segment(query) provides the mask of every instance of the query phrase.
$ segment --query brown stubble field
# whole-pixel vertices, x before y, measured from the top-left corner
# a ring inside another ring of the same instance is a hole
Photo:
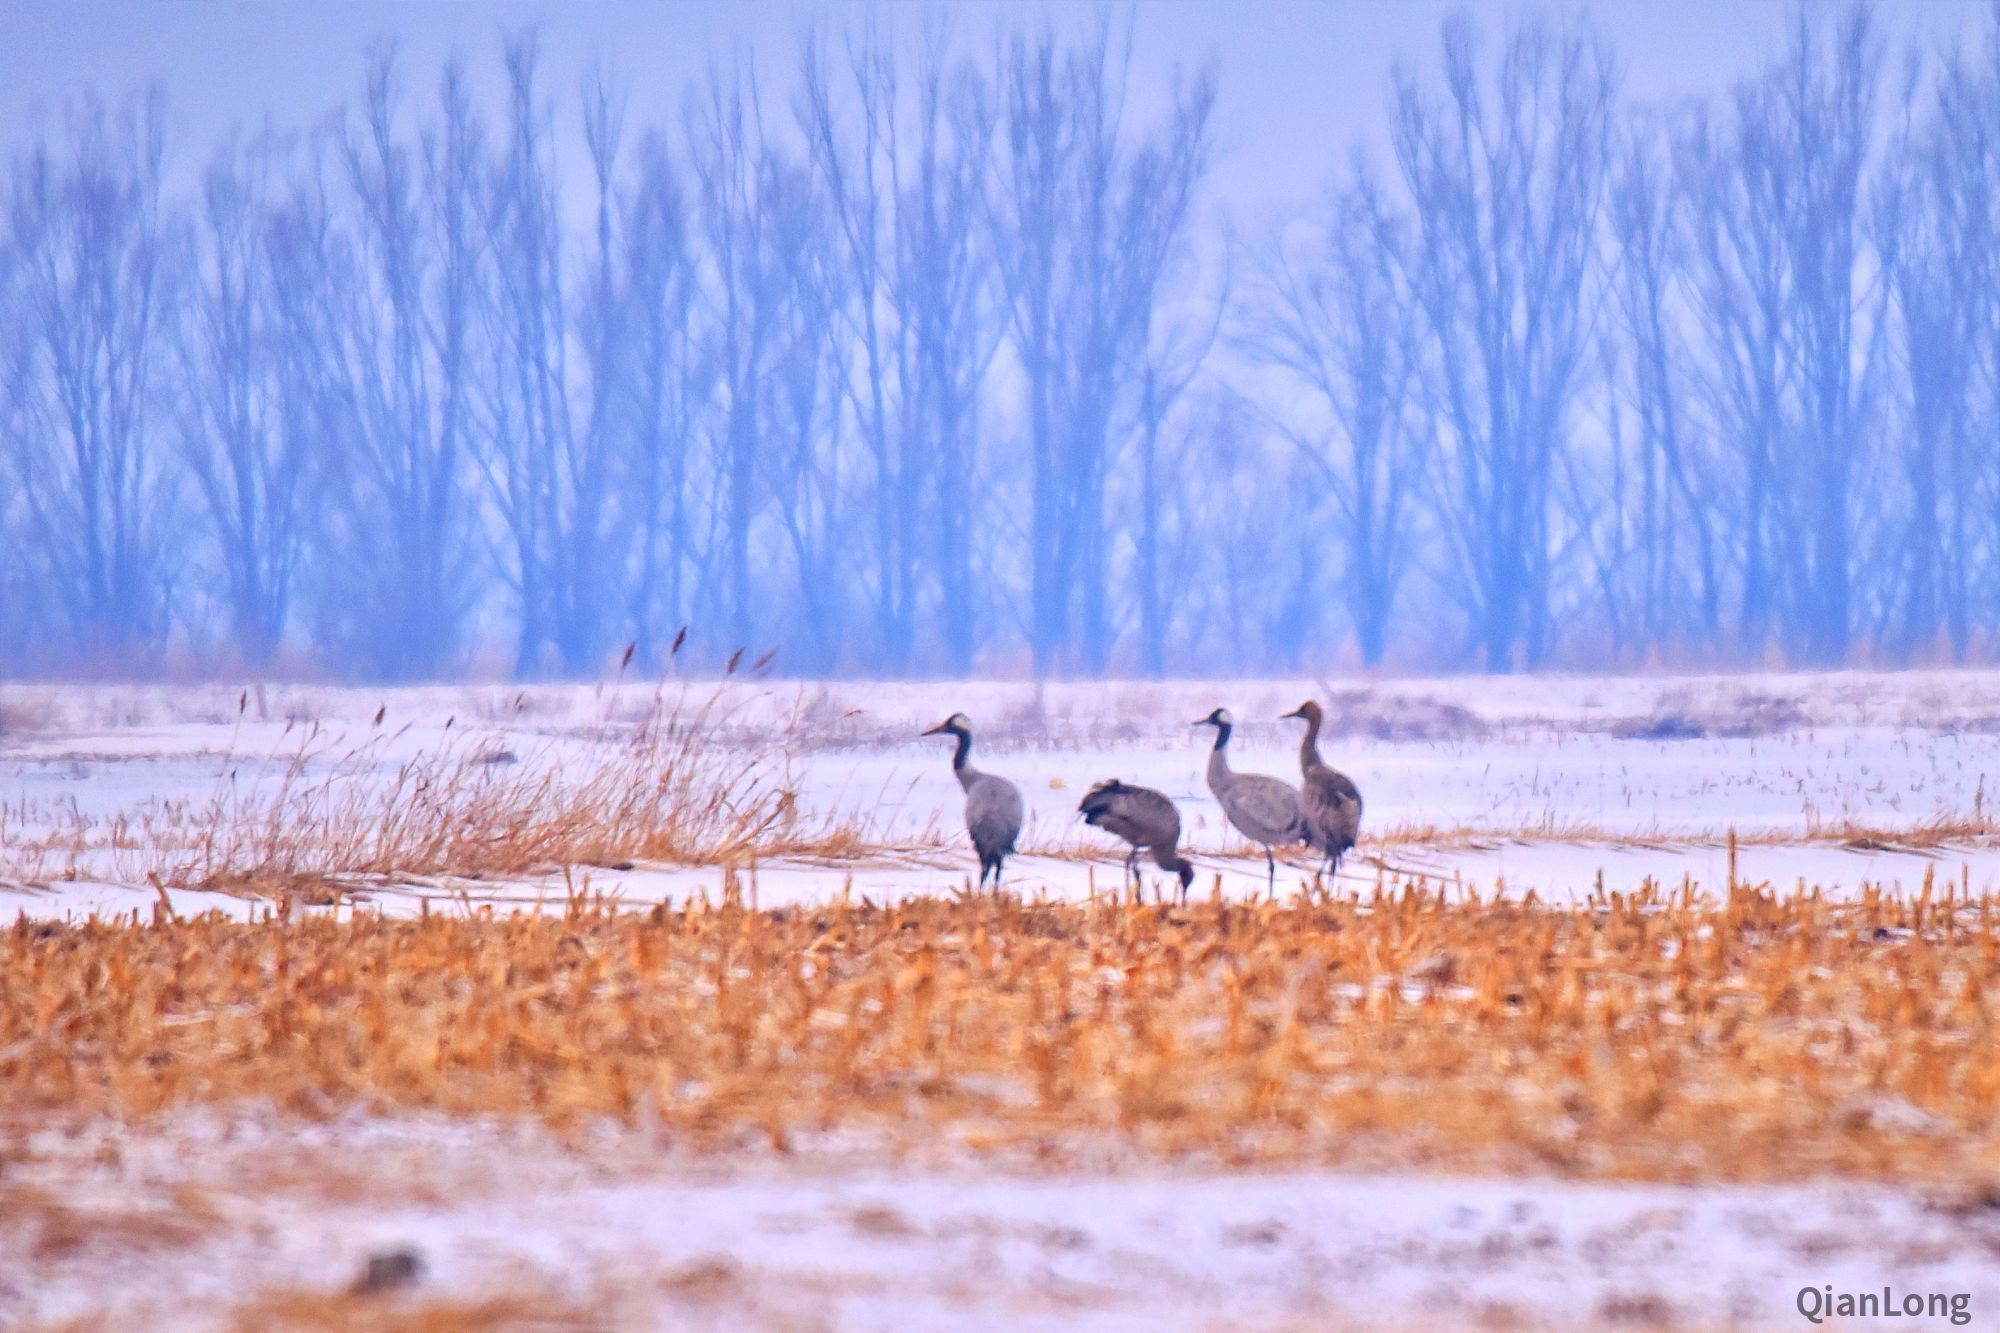
[[[251,705],[249,694],[68,699],[6,753],[20,796],[0,808],[0,1312],[55,1327],[246,1327],[611,1327],[706,1311],[714,1326],[878,1327],[916,1295],[952,1318],[1032,1300],[1051,1264],[1105,1316],[1234,1327],[1325,1327],[1318,1300],[1359,1310],[1410,1285],[1457,1301],[1452,1326],[1577,1326],[1538,1272],[1583,1273],[1606,1326],[1703,1325],[1738,1298],[1645,1288],[1662,1262],[1691,1280],[1726,1269],[1760,1301],[1848,1241],[1856,1196],[1917,1239],[1849,1252],[1852,1266],[1986,1283],[2000,1240],[2000,1072],[1989,1016],[2000,990],[1987,732],[1874,721],[1887,704],[1810,695],[1811,722],[1737,738],[1733,684],[1704,712],[1614,681],[1580,690],[1607,716],[1505,718],[1483,693],[1431,740],[1342,738],[1372,800],[1362,853],[1325,887],[1290,867],[1266,902],[1262,856],[1228,831],[1200,785],[1200,747],[1118,710],[1184,721],[1215,687],[1087,701],[1107,711],[1010,722],[993,691],[991,766],[1022,783],[1032,817],[1004,896],[964,891],[957,788],[943,754],[912,740],[954,697],[842,696],[814,708],[705,692],[334,695]],[[1102,770],[1154,781],[1180,801],[1204,878],[1184,906],[1112,896],[1120,849],[1074,823],[1076,786]],[[400,1227],[432,1271],[389,1299],[350,1284]],[[989,1298],[990,1255],[986,1235],[1032,1251]],[[1283,772],[1290,735],[1270,727],[1243,766]],[[1195,1229],[1163,1249],[1148,1229],[1163,1214]],[[1655,713],[1709,740],[1650,740]],[[565,1249],[628,1234],[580,1270]],[[1366,1201],[1420,1200],[1379,1229]],[[1284,685],[1244,708],[1270,714],[1306,687]],[[798,1233],[841,1247],[821,1272]]]
[[[1061,904],[979,896],[755,911],[736,901],[618,913],[576,900],[565,914],[294,917],[249,924],[204,919],[62,925],[24,921],[0,932],[0,1102],[14,1127],[259,1100],[306,1119],[356,1110],[530,1117],[569,1132],[610,1120],[695,1153],[777,1152],[839,1134],[902,1158],[948,1153],[1044,1167],[1116,1157],[1228,1167],[1299,1165],[1681,1181],[1806,1179],[1821,1174],[1914,1181],[2000,1180],[2000,1072],[1991,1019],[2000,994],[2000,903],[1932,894],[1837,903],[1740,889],[1726,899],[1615,896],[1560,906],[1403,893],[1167,907],[1109,901]]]

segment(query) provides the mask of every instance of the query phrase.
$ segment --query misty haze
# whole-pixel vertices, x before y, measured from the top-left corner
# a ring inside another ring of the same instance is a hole
[[[2000,1326],[2000,231],[2000,8],[1987,2],[1474,4],[1432,0],[750,2],[12,0],[0,27],[0,1328],[43,1330],[1637,1330]]]
[[[1722,68],[1664,71],[1655,17],[1390,15],[1390,7],[1272,7],[1268,33],[1230,36],[1211,13],[1151,7],[1050,20],[1031,9],[787,7],[647,20],[664,78],[616,22],[422,6],[316,16],[299,92],[221,108],[182,30],[159,69],[127,50],[98,69],[23,74],[46,91],[13,119],[0,283],[0,668],[18,674],[593,678],[626,649],[651,670],[685,626],[687,661],[717,663],[741,648],[792,675],[1188,676],[1388,666],[1404,670],[1987,661],[2000,611],[2000,311],[1993,274],[1999,64],[1974,6],[1768,15],[1717,29]],[[1288,36],[1331,45],[1350,22],[1384,57],[1296,116],[1257,91],[1259,55],[1297,82]],[[177,31],[239,14],[254,34],[269,11],[177,8]]]

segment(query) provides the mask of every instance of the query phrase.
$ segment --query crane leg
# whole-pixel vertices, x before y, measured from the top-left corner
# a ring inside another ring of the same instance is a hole
[[[1275,861],[1272,849],[1268,844],[1266,848],[1267,864],[1267,892],[1270,899],[1275,900]]]

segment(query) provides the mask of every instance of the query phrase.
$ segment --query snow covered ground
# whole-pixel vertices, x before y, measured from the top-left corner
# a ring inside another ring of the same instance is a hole
[[[765,862],[755,881],[761,903],[947,891],[969,874],[945,740],[917,734],[954,709],[974,717],[980,764],[1018,781],[1030,815],[1011,881],[1024,892],[1077,898],[1117,883],[1117,846],[1075,820],[1074,803],[1091,782],[1113,775],[1159,787],[1175,797],[1204,876],[1196,891],[1258,892],[1264,867],[1225,826],[1202,781],[1208,731],[1189,724],[1220,703],[1240,718],[1233,756],[1238,769],[1295,774],[1298,724],[1275,720],[1308,694],[1332,701],[1327,757],[1356,777],[1367,799],[1362,855],[1345,874],[1355,888],[1386,880],[1554,896],[1689,881],[1713,893],[1727,886],[1729,835],[1742,837],[1738,880],[1850,894],[1865,883],[1912,892],[1929,876],[1978,891],[2000,889],[2000,848],[1984,837],[1939,838],[1940,823],[1976,833],[1987,824],[1986,774],[2000,767],[2000,672],[1966,671],[1717,677],[1448,679],[1390,682],[1198,682],[1035,685],[729,682],[712,708],[720,738],[772,783],[794,791],[805,824],[848,825],[876,852],[831,862]],[[387,782],[408,761],[447,746],[576,773],[601,760],[654,705],[656,686],[441,686],[387,691],[322,687],[7,687],[0,692],[0,908],[44,917],[153,907],[148,832],[219,799],[254,799],[291,781]],[[381,911],[417,911],[423,895],[451,903],[559,901],[578,879],[551,874],[500,883],[431,878],[361,886]],[[638,903],[722,891],[723,868],[643,864],[628,871],[585,867],[591,888]],[[198,892],[165,874],[174,910],[251,912],[255,905]],[[692,709],[713,689],[694,683],[665,691]]]
[[[625,871],[597,867],[565,876],[541,875],[504,883],[442,876],[406,876],[382,883],[358,881],[342,910],[376,911],[395,918],[430,911],[560,911],[573,887],[637,907],[704,896],[720,903],[734,885],[746,903],[763,907],[819,903],[846,895],[853,901],[885,902],[965,888],[977,863],[947,851],[887,853],[852,862],[786,858],[736,872],[718,868],[641,866]],[[1648,883],[1675,890],[1684,882],[1717,897],[1729,882],[1730,850],[1724,841],[1603,842],[1505,838],[1437,848],[1395,848],[1385,872],[1364,857],[1338,876],[1339,889],[1416,886],[1433,892],[1523,895],[1532,889],[1542,901],[1563,901],[1596,891],[1635,892]],[[1841,843],[1780,841],[1741,846],[1736,855],[1737,884],[1847,898],[1867,887],[1914,894],[1930,875],[1937,892],[2000,893],[2000,847],[1983,840],[1923,848],[1855,848]],[[151,919],[164,895],[147,886],[97,880],[0,887],[0,914],[53,920],[130,915]],[[1007,885],[1024,895],[1068,899],[1113,893],[1123,873],[1117,856],[1092,860],[1025,855],[1008,862]],[[1197,880],[1194,892],[1254,897],[1267,891],[1262,857],[1196,857],[1207,878]],[[252,920],[273,909],[264,899],[175,887],[163,898],[182,917],[216,910],[233,919]],[[1279,893],[1290,893],[1306,883],[1305,869],[1280,870]],[[1147,864],[1147,895],[1160,891],[1160,875]]]
[[[2000,1207],[1976,1191],[1828,1181],[1770,1187],[1188,1172],[1107,1155],[1102,1166],[1054,1175],[938,1154],[913,1162],[854,1144],[804,1145],[793,1157],[697,1159],[625,1130],[560,1142],[527,1125],[354,1115],[317,1125],[247,1111],[183,1113],[142,1126],[0,1126],[0,1327],[214,1328],[280,1326],[290,1302],[339,1299],[373,1255],[414,1255],[422,1278],[390,1305],[511,1300],[554,1327],[1271,1328],[1802,1327],[1800,1288],[1967,1297],[1974,1328],[2000,1323]],[[1112,775],[1161,787],[1179,802],[1206,892],[1261,893],[1264,866],[1226,830],[1201,781],[1208,733],[1190,722],[1220,704],[1238,715],[1237,768],[1294,774],[1296,725],[1275,720],[1309,694],[1332,702],[1326,755],[1358,780],[1368,801],[1361,854],[1344,879],[1561,897],[1688,881],[1713,894],[1735,881],[1850,895],[1869,885],[2000,891],[2000,845],[1988,832],[1986,773],[2000,769],[2000,671],[1702,677],[1048,685],[729,683],[713,707],[724,744],[795,795],[801,821],[856,827],[866,848],[852,857],[740,865],[586,866],[498,880],[432,875],[358,881],[342,912],[547,908],[581,887],[638,904],[736,890],[762,905],[950,891],[970,877],[945,742],[917,734],[954,710],[973,716],[982,765],[1021,783],[1031,822],[1008,882],[1025,893],[1077,898],[1117,884],[1119,851],[1073,818],[1088,784]],[[379,783],[441,745],[573,773],[605,759],[653,707],[654,686],[604,687],[0,687],[0,919],[215,910],[248,919],[269,903],[181,882],[148,883],[152,836],[212,802],[301,780]]]
[[[77,1320],[80,1326],[179,1329],[252,1326],[291,1293],[347,1291],[375,1256],[412,1255],[422,1268],[404,1293],[370,1298],[388,1309],[497,1293],[576,1322],[536,1326],[643,1328],[1441,1329],[1802,1327],[1800,1289],[1943,1296],[1939,1317],[1898,1319],[1895,1328],[1949,1328],[1952,1297],[1980,1328],[2000,1317],[2000,1211],[1979,1197],[1858,1184],[1707,1187],[1291,1173],[1217,1175],[1153,1167],[1040,1176],[961,1163],[890,1167],[849,1145],[827,1145],[786,1160],[685,1161],[637,1136],[605,1135],[580,1148],[515,1125],[359,1118],[303,1128],[246,1117],[190,1117],[142,1132],[107,1126],[35,1135],[13,1147],[12,1188],[58,1187],[72,1243],[0,1265],[0,1324]],[[0,1228],[0,1255],[33,1247],[34,1227]],[[153,1235],[150,1245],[113,1244],[135,1233]]]

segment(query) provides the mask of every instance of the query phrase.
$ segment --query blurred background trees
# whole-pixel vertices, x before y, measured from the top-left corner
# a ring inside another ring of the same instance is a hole
[[[1213,108],[1230,71],[1138,69],[1129,24],[1106,19],[1075,38],[1028,26],[978,44],[938,33],[814,32],[786,59],[716,63],[669,123],[637,122],[610,75],[552,83],[531,35],[502,42],[492,64],[411,70],[384,48],[341,115],[188,151],[169,143],[161,93],[83,104],[14,154],[0,207],[0,669],[18,673],[279,670],[396,680],[479,671],[590,677],[631,645],[655,669],[682,630],[696,663],[749,647],[795,673],[1156,675],[1333,669],[1991,661],[2000,641],[2000,27],[1969,49],[1893,52],[1863,10],[1803,13],[1783,54],[1715,99],[1665,107],[1629,104],[1600,33],[1528,14],[1504,32],[1452,20],[1435,51],[1386,77],[1391,150],[1374,160],[1312,126],[1297,131],[1330,172],[1317,206],[1246,237],[1208,188]]]

